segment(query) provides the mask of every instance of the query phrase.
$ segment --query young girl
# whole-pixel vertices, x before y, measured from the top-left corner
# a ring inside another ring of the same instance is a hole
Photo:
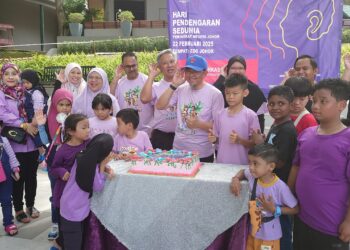
[[[127,108],[119,111],[117,114],[118,134],[115,139],[114,151],[116,151],[119,155],[118,159],[122,156],[127,156],[128,154],[138,152],[142,152],[152,148],[152,145],[148,136],[146,132],[136,130],[139,123],[139,115],[137,110],[131,108]]]
[[[60,201],[62,194],[67,182],[70,177],[70,172],[75,160],[77,153],[84,149],[88,143],[89,135],[89,123],[87,117],[81,114],[72,114],[67,117],[64,123],[65,135],[65,139],[63,144],[57,151],[50,170],[51,175],[56,178],[55,183],[53,194],[53,205],[59,212],[60,205]],[[60,234],[56,241],[61,247],[62,245],[61,236]]]
[[[3,223],[6,233],[11,236],[17,234],[18,230],[16,226],[13,222],[12,207],[12,202],[11,198],[12,192],[12,186],[13,184],[11,175],[13,172],[14,179],[17,180],[19,179],[19,163],[11,146],[8,140],[4,137],[0,136],[0,157],[1,161],[0,164],[0,170],[3,174],[0,174],[1,179],[0,182],[0,201],[2,209],[3,217]]]
[[[298,208],[297,201],[286,184],[275,175],[273,171],[278,161],[278,151],[274,146],[266,143],[258,145],[249,150],[248,154],[249,162],[249,169],[241,170],[232,178],[231,187],[232,192],[237,196],[240,194],[241,186],[240,181],[244,179],[248,180],[249,186],[251,193],[251,198],[249,204],[249,210],[251,226],[246,249],[251,250],[269,249],[280,250],[280,239],[282,236],[282,231],[279,217],[283,214],[290,215],[298,213]]]
[[[54,188],[56,179],[51,175],[50,169],[57,150],[58,146],[62,144],[63,139],[62,132],[63,118],[69,115],[71,111],[73,100],[73,96],[71,92],[65,89],[59,89],[53,94],[51,105],[48,114],[47,122],[49,134],[51,138],[51,143],[48,149],[46,160],[48,169],[48,174],[50,182],[52,195]],[[51,204],[51,211],[52,227],[48,235],[48,240],[55,240],[58,236],[58,226],[59,214],[53,205],[52,198],[50,198]]]
[[[72,168],[69,180],[65,188],[60,202],[61,208],[60,212],[61,216],[61,227],[63,232],[64,244],[64,250],[72,250],[81,249],[82,245],[84,226],[84,221],[88,216],[90,212],[90,200],[93,191],[102,191],[106,179],[105,172],[108,172],[111,177],[114,173],[110,168],[106,169],[107,163],[112,159],[111,152],[113,145],[113,138],[107,134],[99,134],[93,138],[82,152],[78,153],[77,158]]]
[[[100,93],[93,99],[92,104],[92,108],[95,114],[95,117],[93,117],[89,118],[90,134],[90,138],[92,138],[96,135],[98,134],[105,133],[110,134],[114,139],[117,134],[117,125],[116,118],[110,115],[112,110],[112,100],[110,96],[108,94]]]
[[[56,75],[57,79],[55,83],[53,94],[60,88],[65,89],[71,92],[74,98],[74,99],[81,94],[86,87],[86,83],[84,79],[83,78],[82,69],[80,65],[76,63],[72,62],[74,63],[69,63],[65,68],[65,70],[60,72],[60,74]]]
[[[44,115],[46,115],[47,109],[47,102],[49,97],[44,87],[40,83],[40,79],[38,74],[36,71],[28,69],[23,71],[20,75],[23,85],[26,90],[25,95],[25,100],[24,105],[27,116],[28,122],[32,122],[34,120],[35,112],[42,111]],[[45,150],[44,145],[46,145],[47,141],[41,141],[41,137],[38,133],[34,138],[33,137],[35,146],[39,148],[39,162],[42,162],[45,158]]]
[[[73,106],[73,113],[81,113],[85,115],[89,118],[95,116],[91,105],[94,98],[97,94],[102,93],[108,94],[112,100],[112,107],[113,117],[120,109],[118,103],[115,97],[110,94],[110,89],[107,74],[103,69],[99,68],[93,68],[89,73],[87,77],[88,82],[87,86],[81,94],[76,99]]]

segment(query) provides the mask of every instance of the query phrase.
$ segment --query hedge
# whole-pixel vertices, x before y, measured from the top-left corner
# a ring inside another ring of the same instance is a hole
[[[81,43],[68,42],[60,45],[58,45],[58,54],[74,53],[78,53],[93,54],[99,52],[113,52],[134,51],[138,52],[149,51],[160,51],[169,48],[169,42],[167,37],[143,37],[139,38],[134,38],[122,39],[99,41],[93,41]]]
[[[12,62],[18,64],[21,69],[29,68],[38,71],[43,74],[44,68],[50,66],[55,66],[66,65],[71,62],[75,62],[81,65],[91,65],[103,68],[107,73],[110,80],[113,78],[115,69],[121,62],[121,57],[122,53],[117,53],[114,55],[87,55],[83,53],[78,53],[76,54],[69,54],[54,56],[36,55],[30,58],[23,59],[13,59]],[[156,50],[152,52],[140,52],[136,53],[138,58],[139,66],[139,71],[148,74],[148,65],[152,63],[156,62],[156,58],[158,53]],[[0,66],[2,63],[0,60]]]

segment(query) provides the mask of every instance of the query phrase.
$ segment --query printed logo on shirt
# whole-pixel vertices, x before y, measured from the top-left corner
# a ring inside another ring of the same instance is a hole
[[[130,107],[134,107],[132,108],[138,109],[139,103],[139,99],[141,91],[141,89],[138,85],[137,87],[133,89],[129,89],[128,91],[124,93],[124,97],[125,101],[128,105]]]
[[[125,155],[134,154],[137,152],[138,152],[138,148],[133,146],[123,146],[122,148],[121,146],[119,152],[122,154],[127,154]]]
[[[195,134],[195,130],[193,129],[189,129],[187,125],[187,123],[190,119],[195,118],[197,118],[199,114],[203,108],[203,105],[201,101],[200,101],[196,103],[194,103],[190,102],[190,103],[181,107],[181,120],[179,125],[179,129],[183,131],[188,130],[192,131],[191,134]]]
[[[269,144],[273,145],[273,140],[276,135],[277,134],[272,133],[271,134],[268,141]]]
[[[177,106],[175,105],[173,106],[169,106],[166,111],[167,111],[166,116],[165,114],[165,119],[168,120],[173,120],[177,118],[176,109],[177,111]]]

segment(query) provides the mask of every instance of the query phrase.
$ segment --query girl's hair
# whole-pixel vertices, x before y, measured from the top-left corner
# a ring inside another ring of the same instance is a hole
[[[71,136],[69,134],[70,131],[76,131],[77,124],[81,121],[89,118],[86,116],[82,114],[70,114],[66,119],[64,123],[64,142],[62,143],[65,143],[70,140],[71,140]]]
[[[136,129],[139,123],[139,115],[137,110],[130,108],[120,110],[117,114],[116,117],[121,119],[125,124],[132,123],[134,129]]]
[[[111,97],[107,94],[103,93],[98,93],[94,98],[92,102],[92,109],[95,109],[101,104],[103,108],[108,109],[112,109],[112,101]]]

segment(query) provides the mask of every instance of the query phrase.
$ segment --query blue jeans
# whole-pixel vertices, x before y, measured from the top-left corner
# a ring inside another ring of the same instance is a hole
[[[3,217],[3,223],[4,227],[13,224],[12,205],[12,201],[11,197],[13,188],[13,181],[11,175],[11,170],[9,165],[3,163],[3,167],[6,175],[6,181],[0,183],[0,201],[2,209]]]
[[[292,217],[288,215],[281,215],[280,218],[280,222],[282,230],[282,237],[280,240],[280,250],[292,250]]]

